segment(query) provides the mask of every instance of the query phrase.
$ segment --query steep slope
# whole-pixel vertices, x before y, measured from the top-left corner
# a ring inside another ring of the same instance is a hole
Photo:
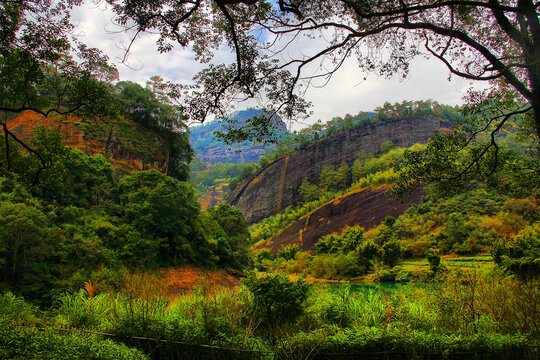
[[[416,143],[426,142],[441,125],[441,119],[430,116],[420,116],[409,118],[382,120],[326,137],[306,147],[287,156],[276,160],[265,167],[258,170],[248,177],[243,183],[239,184],[227,199],[227,203],[241,209],[249,223],[255,223],[269,216],[279,213],[288,206],[296,203],[301,200],[298,190],[305,177],[312,183],[318,183],[318,178],[324,165],[338,166],[345,161],[350,167],[360,151],[364,151],[377,154],[382,143],[390,140],[396,147],[409,147]]]
[[[201,160],[208,162],[212,164],[220,162],[240,163],[241,162],[257,162],[264,154],[266,149],[273,146],[272,144],[263,145],[254,143],[247,141],[242,143],[229,146],[213,137],[213,133],[223,129],[223,123],[220,121],[214,121],[200,126],[191,128],[190,141],[197,157]],[[262,111],[255,109],[248,109],[237,112],[233,117],[231,125],[236,128],[241,127],[250,118],[262,115]],[[286,132],[286,126],[280,118],[275,119],[275,126],[279,132]]]
[[[387,216],[392,216],[396,217],[403,213],[411,204],[419,203],[422,192],[414,192],[406,201],[402,202],[389,199],[385,192],[385,187],[354,190],[323,205],[294,222],[282,231],[264,243],[258,244],[255,248],[270,248],[274,253],[285,246],[297,243],[301,250],[309,251],[314,250],[317,242],[321,237],[334,232],[339,232],[347,226],[359,225],[367,229],[376,226]]]
[[[118,171],[142,170],[154,168],[167,174],[168,166],[168,154],[166,142],[157,134],[129,120],[118,120],[98,123],[73,117],[52,116],[47,118],[31,112],[25,112],[7,122],[8,129],[21,139],[28,142],[43,127],[49,129],[58,129],[63,136],[65,145],[79,149],[88,154],[102,153],[108,157]]]

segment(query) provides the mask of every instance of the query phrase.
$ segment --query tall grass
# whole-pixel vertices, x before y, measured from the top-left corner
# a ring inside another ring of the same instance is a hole
[[[63,296],[56,310],[58,323],[74,328],[99,331],[120,335],[118,339],[130,346],[137,346],[155,359],[218,359],[323,358],[330,353],[356,353],[382,351],[389,353],[388,358],[421,358],[428,352],[430,358],[451,358],[455,352],[464,352],[474,357],[495,358],[494,352],[500,351],[499,358],[511,358],[518,353],[524,360],[539,355],[530,345],[538,345],[540,292],[538,280],[524,282],[496,271],[489,273],[479,271],[453,272],[433,286],[408,286],[392,293],[376,289],[353,293],[348,285],[334,290],[324,286],[316,286],[305,303],[303,314],[296,321],[282,324],[277,342],[262,324],[254,306],[253,295],[244,287],[225,291],[216,289],[203,281],[195,291],[172,299],[164,295],[160,286],[151,283],[152,274],[135,274],[118,293],[102,293],[83,291]],[[35,310],[11,294],[6,294],[0,301],[0,310],[9,317],[36,318]],[[175,343],[149,340],[136,340],[135,336],[170,341]]]

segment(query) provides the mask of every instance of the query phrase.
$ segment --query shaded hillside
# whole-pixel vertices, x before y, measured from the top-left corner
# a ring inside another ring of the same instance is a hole
[[[58,129],[63,136],[64,144],[73,148],[77,148],[90,155],[101,153],[109,158],[117,170],[121,172],[135,170],[156,169],[164,173],[168,172],[169,161],[167,144],[159,135],[130,120],[117,120],[109,122],[96,122],[73,117],[52,116],[47,118],[31,112],[25,112],[7,122],[8,129],[23,141],[28,141],[43,127],[50,129]]]
[[[269,144],[264,145],[246,141],[231,147],[214,137],[214,133],[223,129],[228,123],[223,121],[214,121],[200,126],[191,128],[190,141],[197,157],[201,160],[211,163],[226,163],[257,162],[265,154],[265,150],[273,147],[275,145]],[[248,109],[237,112],[231,119],[230,123],[233,128],[238,128],[243,126],[247,119],[264,114],[261,110],[253,109]],[[286,132],[286,126],[281,119],[277,118],[274,124],[278,132]]]
[[[314,250],[317,241],[322,237],[331,233],[339,232],[347,226],[359,225],[367,229],[371,228],[377,225],[387,216],[397,217],[401,214],[412,204],[420,203],[421,192],[416,192],[404,202],[390,201],[384,187],[355,190],[350,192],[321,206],[293,223],[275,236],[259,245],[255,248],[270,248],[274,253],[286,245],[297,244],[301,250],[309,251]]]
[[[276,160],[265,167],[256,171],[242,183],[236,187],[227,200],[228,203],[242,210],[249,223],[255,223],[269,216],[279,213],[288,206],[296,203],[301,200],[298,190],[305,177],[311,183],[318,183],[319,178],[322,168],[327,165],[338,166],[345,161],[350,167],[360,151],[369,152],[375,154],[379,154],[381,144],[390,141],[397,147],[408,147],[416,143],[426,142],[441,125],[441,119],[430,116],[417,116],[407,118],[382,120],[378,122],[371,123],[324,138],[282,158]]]

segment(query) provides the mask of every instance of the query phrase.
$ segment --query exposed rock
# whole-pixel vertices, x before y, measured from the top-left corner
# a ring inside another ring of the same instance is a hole
[[[58,129],[63,136],[64,145],[79,149],[90,155],[100,153],[108,157],[116,169],[121,172],[154,168],[167,174],[168,166],[168,153],[165,141],[152,131],[144,128],[140,125],[128,120],[117,120],[99,123],[74,117],[52,116],[46,118],[33,112],[25,112],[7,122],[8,129],[22,140],[27,142],[34,137],[41,127],[49,129]]]
[[[307,215],[294,222],[282,231],[264,243],[260,244],[255,248],[270,248],[274,253],[286,245],[298,244],[301,249],[307,251],[312,251],[321,237],[334,232],[340,232],[347,226],[359,225],[367,229],[376,226],[387,216],[399,217],[410,205],[419,203],[422,193],[418,191],[414,193],[404,202],[390,201],[384,187],[356,190],[348,193],[319,207]]]
[[[323,166],[327,165],[338,166],[345,161],[350,167],[360,151],[364,151],[377,154],[382,143],[391,140],[396,147],[409,147],[416,143],[426,142],[441,125],[441,119],[430,116],[408,118],[384,120],[342,132],[322,139],[306,147],[287,156],[276,160],[265,167],[258,170],[236,187],[227,200],[229,204],[235,206],[241,210],[250,224],[255,223],[269,216],[279,213],[288,206],[296,203],[301,200],[298,190],[305,177],[312,183],[318,183],[318,179]]]

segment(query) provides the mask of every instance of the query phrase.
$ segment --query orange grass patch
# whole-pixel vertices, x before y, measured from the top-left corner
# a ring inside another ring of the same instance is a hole
[[[186,265],[181,267],[160,269],[159,272],[163,279],[170,295],[175,295],[190,292],[203,281],[212,288],[219,290],[229,289],[240,285],[240,280],[236,277],[228,273],[224,270],[211,270],[188,266]]]

